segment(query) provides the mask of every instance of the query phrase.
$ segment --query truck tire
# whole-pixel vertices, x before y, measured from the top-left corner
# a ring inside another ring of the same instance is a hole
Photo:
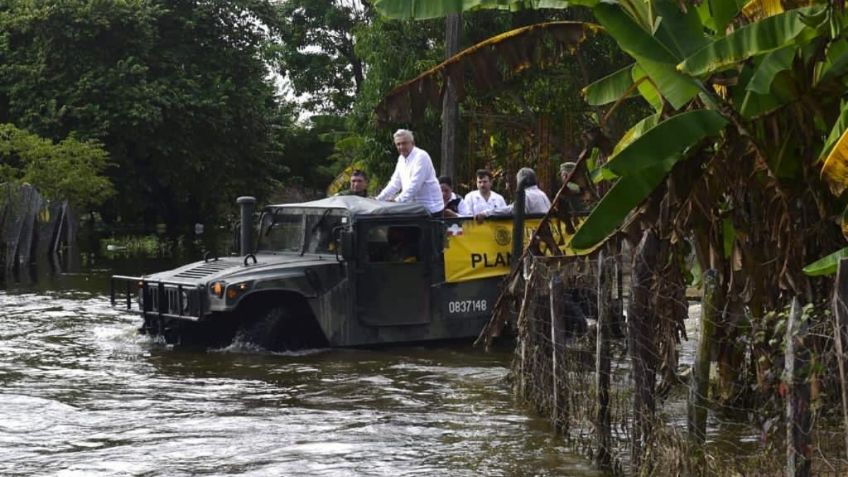
[[[262,309],[242,325],[236,335],[236,340],[253,344],[270,351],[289,351],[320,348],[328,346],[327,341],[319,325],[311,315],[298,313],[286,306],[274,306]]]
[[[261,311],[254,317],[250,317],[238,330],[235,339],[259,346],[267,350],[275,351],[279,349],[281,345],[278,341],[286,322],[291,320],[289,310],[285,307],[279,306],[265,309]]]

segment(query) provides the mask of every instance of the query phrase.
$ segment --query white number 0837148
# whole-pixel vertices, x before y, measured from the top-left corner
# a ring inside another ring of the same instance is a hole
[[[461,313],[484,312],[487,310],[487,301],[483,299],[484,300],[460,300],[448,302],[448,312],[452,314]]]

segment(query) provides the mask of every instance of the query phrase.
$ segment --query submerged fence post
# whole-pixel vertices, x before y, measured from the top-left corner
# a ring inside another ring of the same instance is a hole
[[[799,300],[796,296],[792,302],[791,309],[786,328],[785,343],[785,367],[784,380],[788,386],[786,405],[787,444],[786,449],[786,477],[805,477],[810,476],[811,469],[810,438],[811,417],[810,412],[810,387],[802,373],[809,363],[809,351],[805,344],[806,327],[801,324],[802,312]]]
[[[610,357],[610,327],[613,304],[612,300],[614,279],[614,266],[602,249],[598,255],[597,328],[595,374],[595,385],[597,400],[597,405],[595,418],[596,436],[596,442],[595,465],[605,469],[610,467],[610,444],[611,436],[609,407],[611,362]]]
[[[554,276],[549,281],[550,325],[551,342],[552,392],[552,403],[551,418],[554,425],[558,425],[559,412],[558,414],[559,404],[559,382],[558,378],[559,358],[560,354],[564,352],[564,345],[562,337],[562,332],[556,306],[556,292],[555,279],[559,277]]]
[[[848,297],[848,259],[841,259],[838,265],[833,301],[834,325],[834,335],[840,381],[840,388],[843,417],[843,435],[845,439],[846,451],[848,456],[848,387],[846,380],[845,346],[848,335],[848,329],[846,329],[846,323],[848,323],[848,305],[845,304]]]
[[[531,263],[530,270],[528,275],[525,280],[523,297],[521,303],[516,325],[519,343],[520,362],[519,393],[522,399],[526,398],[527,364],[527,348],[526,344],[528,337],[526,331],[526,324],[528,309],[528,301],[530,298],[530,291],[535,270],[535,264]]]
[[[718,321],[718,312],[716,305],[717,271],[712,269],[706,271],[703,276],[704,290],[701,305],[700,328],[700,337],[694,363],[692,367],[687,426],[690,442],[696,446],[704,443],[706,435],[707,411],[706,405],[708,394],[714,324]]]
[[[653,268],[657,262],[657,256],[659,252],[659,240],[654,230],[648,229],[643,234],[642,238],[633,255],[633,269],[631,277],[631,298],[628,308],[629,349],[631,360],[634,385],[633,400],[633,428],[631,438],[631,460],[633,469],[638,473],[642,472],[644,445],[648,443],[651,435],[655,408],[655,368],[654,361],[656,353],[653,336],[654,328],[654,311],[651,307],[651,292],[653,280]]]

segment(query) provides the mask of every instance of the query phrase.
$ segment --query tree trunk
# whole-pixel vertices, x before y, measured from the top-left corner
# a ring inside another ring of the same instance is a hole
[[[456,136],[458,125],[458,105],[455,86],[449,76],[446,76],[446,90],[443,98],[442,113],[441,160],[440,175],[453,177],[455,173],[456,149]],[[447,15],[445,34],[445,57],[449,58],[459,51],[462,21],[460,13]]]

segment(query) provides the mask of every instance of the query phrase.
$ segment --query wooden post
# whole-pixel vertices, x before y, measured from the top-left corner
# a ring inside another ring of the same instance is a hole
[[[835,346],[837,354],[844,425],[843,434],[846,441],[846,455],[848,455],[848,387],[846,380],[845,346],[848,335],[848,328],[845,327],[848,322],[848,305],[845,304],[848,299],[848,259],[841,259],[838,265],[833,301],[834,325],[834,332]]]
[[[785,368],[784,379],[788,387],[786,406],[787,443],[786,448],[786,477],[807,477],[811,475],[810,432],[811,421],[810,410],[810,389],[805,376],[799,374],[809,363],[809,352],[805,345],[806,327],[801,324],[802,311],[799,300],[796,296],[792,302],[791,309],[786,328],[785,345]]]
[[[595,466],[607,470],[610,466],[610,442],[611,438],[609,400],[611,363],[610,358],[610,325],[613,312],[612,294],[615,276],[614,263],[602,250],[598,255],[597,326],[595,373],[595,385],[597,400],[597,406],[595,419],[596,439]]]
[[[718,310],[716,306],[717,274],[716,270],[707,270],[703,275],[704,290],[701,305],[700,330],[700,336],[695,358],[692,368],[692,378],[690,387],[688,417],[688,431],[690,442],[697,448],[704,443],[706,434],[707,411],[706,406],[708,395],[711,355],[714,327],[718,319]]]
[[[551,419],[555,426],[557,425],[559,416],[558,409],[559,409],[558,394],[559,382],[558,378],[559,362],[559,357],[563,353],[564,345],[562,337],[562,332],[560,320],[558,316],[556,305],[556,293],[559,287],[555,287],[555,281],[556,275],[549,280],[550,325],[550,329],[552,348],[551,352],[552,374],[552,414]]]
[[[631,460],[634,471],[638,474],[642,474],[642,462],[643,444],[647,442],[651,433],[655,408],[654,392],[655,386],[655,348],[653,338],[654,319],[651,307],[651,291],[653,279],[653,268],[656,264],[660,244],[656,233],[650,229],[645,231],[633,255],[633,270],[631,278],[631,298],[628,308],[629,349],[632,366],[631,372],[634,380],[633,407],[633,428],[631,440]]]
[[[520,350],[520,365],[519,388],[519,394],[522,399],[526,398],[526,377],[527,373],[526,350],[526,342],[528,338],[527,333],[522,333],[526,328],[526,316],[528,309],[528,300],[530,296],[530,290],[533,278],[534,268],[532,263],[529,275],[525,282],[525,288],[516,325],[518,335]]]

